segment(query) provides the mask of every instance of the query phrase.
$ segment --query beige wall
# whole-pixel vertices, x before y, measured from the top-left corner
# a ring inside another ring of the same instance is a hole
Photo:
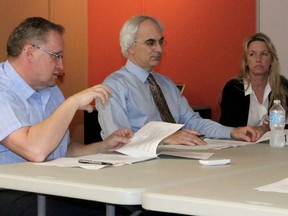
[[[0,0],[0,36],[0,61],[4,61],[6,58],[6,43],[9,35],[15,26],[19,24],[24,19],[31,16],[39,16],[50,19],[51,21],[62,24],[66,28],[66,33],[64,36],[65,40],[64,61],[64,72],[66,75],[63,83],[59,83],[59,86],[66,97],[67,97],[87,87],[87,4],[86,0]],[[71,132],[71,136],[79,141],[83,141],[83,112],[78,111],[70,126]]]
[[[22,1],[14,0],[1,0],[0,3],[0,58],[1,62],[6,59],[6,43],[9,35],[16,25],[18,25],[21,21],[27,17],[32,16],[41,16],[45,18],[49,18],[48,0],[20,0]]]
[[[87,37],[87,4],[86,0],[50,0],[50,16],[51,20],[55,22],[60,23],[65,26],[66,30],[65,37],[64,67],[65,77],[64,83],[60,84],[59,85],[65,96],[67,97],[80,91],[87,87],[87,64]],[[84,116],[82,111],[78,111],[75,116],[72,122],[70,127],[71,135],[72,139],[84,142],[83,120]]]
[[[281,67],[281,73],[288,78],[288,24],[287,26],[288,20],[288,12],[287,14],[288,6],[288,0],[258,0],[259,8],[259,13],[258,17],[259,21],[258,29],[257,30],[266,34],[270,37],[274,44],[277,50],[280,63]]]

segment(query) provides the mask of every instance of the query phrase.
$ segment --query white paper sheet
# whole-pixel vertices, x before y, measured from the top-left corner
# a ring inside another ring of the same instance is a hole
[[[265,133],[261,138],[256,141],[256,143],[265,142],[269,142],[271,133],[270,131],[269,131]],[[286,137],[287,140],[288,131],[286,128],[284,131],[284,133]],[[286,140],[286,144],[287,146],[287,142]]]
[[[232,140],[214,139],[205,138],[204,141],[208,144],[204,145],[196,145],[192,146],[186,145],[164,145],[158,146],[158,151],[162,150],[163,151],[167,149],[173,149],[192,150],[217,150],[234,147],[239,147],[241,146],[255,144],[254,142],[249,142]]]
[[[166,155],[178,157],[194,159],[205,160],[210,158],[214,153],[199,152],[183,151],[173,151],[165,150],[167,151],[162,151],[158,154],[161,155]]]
[[[117,154],[108,154],[110,153],[105,154],[99,153],[100,154],[95,154],[82,156],[78,157],[66,157],[60,158],[53,160],[40,163],[33,163],[36,165],[52,166],[67,167],[78,167],[97,170],[105,167],[108,165],[101,165],[93,163],[93,161],[102,162],[108,162],[112,164],[114,165],[112,166],[120,166],[134,163],[151,159],[151,157],[137,157],[137,158],[125,155]],[[84,159],[91,160],[91,163],[79,163],[79,159]]]
[[[270,184],[256,188],[255,189],[259,191],[268,192],[275,192],[284,193],[288,193],[288,178],[282,180],[281,181]]]
[[[172,123],[160,122],[153,121],[148,123],[138,131],[135,133],[130,143],[116,150],[119,152],[123,154],[132,156],[137,157],[147,157],[145,156],[152,157],[157,157],[157,155],[156,151],[157,147],[163,139],[177,131],[183,127],[183,125],[181,124],[174,124]]]
[[[79,158],[75,157],[62,157],[64,158],[59,158],[54,160],[42,162],[43,163],[32,163],[36,165],[49,166],[67,167],[79,167],[83,168],[88,169],[98,170],[104,167],[105,167],[105,165],[89,164],[82,164],[78,162]]]

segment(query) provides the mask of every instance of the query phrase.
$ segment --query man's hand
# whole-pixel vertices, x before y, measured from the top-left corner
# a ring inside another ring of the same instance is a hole
[[[100,98],[100,99],[103,105],[104,104],[108,102],[109,96],[112,92],[109,88],[105,86],[100,84],[86,89],[82,91],[77,93],[69,98],[71,101],[72,99],[76,106],[77,104],[77,109],[81,110],[85,110],[89,112],[92,112],[94,108],[95,107],[91,104],[96,98]]]
[[[113,151],[117,149],[130,142],[133,135],[133,134],[132,130],[128,128],[123,128],[125,129],[120,129],[114,132],[107,137],[102,143],[102,144],[104,148],[104,152],[111,151]]]
[[[165,144],[174,144],[193,145],[205,145],[206,143],[203,139],[198,136],[201,135],[198,131],[188,129],[184,129],[178,131],[164,139],[163,142]]]
[[[239,140],[243,140],[249,142],[254,142],[258,140],[262,135],[262,133],[257,129],[252,127],[247,126],[243,127],[233,128],[231,132],[231,137],[234,139]]]
[[[258,132],[260,136],[259,137],[259,138],[263,136],[266,132],[270,130],[270,129],[269,125],[265,124],[264,124],[260,126],[257,126],[251,127]]]

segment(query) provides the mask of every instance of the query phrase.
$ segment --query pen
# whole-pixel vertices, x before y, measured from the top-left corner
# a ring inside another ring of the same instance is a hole
[[[105,165],[113,165],[113,163],[109,162],[98,161],[86,159],[79,159],[78,162],[81,163],[90,164]]]
[[[205,135],[203,134],[199,134],[201,135],[195,135],[200,138],[205,137]]]

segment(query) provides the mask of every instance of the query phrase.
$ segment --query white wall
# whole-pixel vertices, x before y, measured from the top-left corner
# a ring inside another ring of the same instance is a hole
[[[257,30],[266,34],[270,37],[276,47],[277,50],[281,68],[281,73],[288,78],[288,11],[288,0],[258,0],[258,9],[257,13],[258,19],[257,26]]]

